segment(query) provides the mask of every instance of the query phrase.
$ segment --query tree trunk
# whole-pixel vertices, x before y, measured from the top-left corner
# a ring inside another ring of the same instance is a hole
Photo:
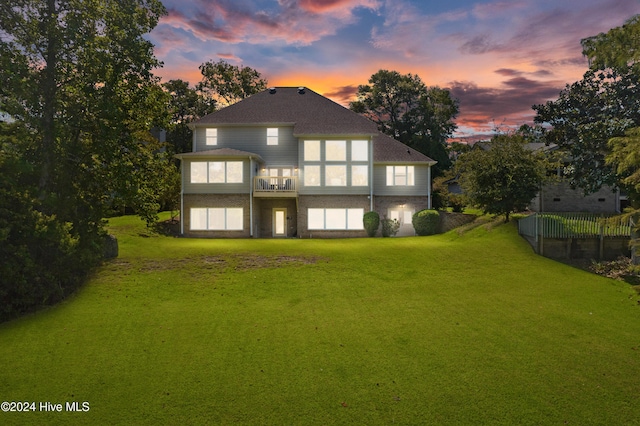
[[[55,123],[56,101],[57,91],[56,82],[57,72],[56,74],[58,47],[58,40],[56,36],[57,23],[56,12],[56,4],[55,0],[47,0],[47,7],[42,25],[44,34],[47,40],[47,45],[44,54],[45,66],[42,74],[43,76],[40,84],[41,90],[43,110],[41,122],[42,128],[42,159],[40,179],[39,183],[40,199],[43,200],[51,189],[51,176],[54,163],[56,135],[55,132]]]

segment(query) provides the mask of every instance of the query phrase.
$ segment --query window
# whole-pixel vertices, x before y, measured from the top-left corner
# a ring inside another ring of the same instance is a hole
[[[268,128],[267,131],[267,145],[278,145],[278,128]]]
[[[191,183],[243,183],[243,161],[231,161],[227,162],[221,161],[212,161],[210,162],[191,162]]]
[[[304,161],[320,161],[321,154],[320,141],[318,140],[304,140]]]
[[[386,181],[388,186],[415,186],[414,173],[414,166],[387,166],[386,171]]]
[[[191,183],[208,183],[207,166],[207,162],[192,162],[191,165]]]
[[[190,230],[243,230],[243,208],[190,208]]]
[[[349,209],[341,208],[315,209],[311,207],[308,211],[308,230],[363,230],[363,221],[364,209],[358,208]]]
[[[351,161],[368,161],[368,141],[364,140],[352,140],[351,143]]]
[[[205,138],[206,144],[207,146],[212,145],[217,145],[217,129],[215,128],[206,128],[205,131]]]
[[[351,168],[351,186],[368,186],[368,166],[364,165],[353,165]]]
[[[325,142],[325,155],[326,161],[346,161],[346,141],[341,141],[329,140]]]
[[[346,165],[326,165],[325,168],[325,186],[346,186],[347,182],[347,169]]]
[[[304,186],[320,186],[321,177],[320,176],[320,166],[314,165],[305,165],[304,168]]]

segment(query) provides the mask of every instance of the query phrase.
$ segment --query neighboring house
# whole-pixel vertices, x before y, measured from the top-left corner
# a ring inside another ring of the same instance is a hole
[[[431,167],[436,161],[379,132],[375,123],[306,88],[277,87],[266,90],[204,117],[190,125],[193,131],[193,152],[176,155],[181,161],[182,186],[181,203],[181,232],[184,236],[217,238],[276,237],[294,237],[309,238],[366,236],[363,226],[363,213],[373,210],[386,217],[399,220],[402,225],[400,235],[413,234],[411,219],[413,213],[431,206]]]
[[[531,201],[529,208],[536,212],[583,212],[608,214],[613,213],[619,213],[625,205],[626,197],[617,190],[605,185],[597,192],[585,195],[583,190],[579,188],[572,188],[567,179],[563,178],[562,174],[563,168],[571,165],[568,161],[557,170],[558,180],[547,183],[543,186],[536,197]],[[549,145],[542,143],[528,143],[527,148],[533,151],[543,150],[548,153],[554,151],[559,148],[555,144]],[[486,150],[491,148],[491,142],[479,142],[474,145],[475,150],[479,148]],[[455,191],[456,180],[449,182],[450,191]]]

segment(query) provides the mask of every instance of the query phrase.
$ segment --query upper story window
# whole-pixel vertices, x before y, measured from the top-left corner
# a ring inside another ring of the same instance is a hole
[[[352,140],[351,143],[351,161],[369,161],[368,154],[368,141],[364,140]]]
[[[304,140],[304,161],[321,161],[321,145],[319,140]]]
[[[191,183],[243,183],[243,162],[239,161],[230,161],[226,162],[222,161],[212,161],[208,162],[191,162]]]
[[[268,128],[267,131],[267,145],[278,145],[278,128]]]
[[[414,166],[386,166],[386,180],[387,186],[415,186],[414,171]]]
[[[327,140],[325,143],[325,157],[326,161],[346,161],[346,141],[334,140]]]
[[[206,128],[205,131],[205,135],[206,145],[208,146],[213,145],[217,145],[217,139],[218,135],[217,132],[218,128]]]

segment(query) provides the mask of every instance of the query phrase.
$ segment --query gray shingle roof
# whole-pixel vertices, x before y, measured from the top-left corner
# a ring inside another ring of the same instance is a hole
[[[184,158],[215,157],[252,157],[256,159],[260,162],[264,162],[264,160],[257,154],[245,151],[228,148],[220,148],[216,149],[185,153],[175,155],[175,157],[180,159]]]
[[[356,113],[307,88],[300,94],[298,88],[292,87],[277,87],[274,94],[269,89],[253,95],[237,103],[207,115],[194,123],[196,126],[210,124],[265,124],[269,123],[286,124],[294,124],[294,135],[349,135],[353,134],[372,135],[378,133],[375,123]]]
[[[294,135],[298,137],[303,136],[374,136],[374,162],[429,162],[435,164],[432,159],[379,132],[375,123],[364,117],[307,88],[300,90],[296,87],[278,87],[273,90],[269,89],[251,96],[237,103],[207,115],[193,123],[194,126],[221,125],[248,125],[265,124],[278,125],[289,124],[294,126]]]
[[[422,163],[426,162],[436,164],[436,162],[427,156],[411,148],[399,141],[379,132],[373,139],[374,147],[374,163],[396,162],[407,163],[411,163],[418,162]]]

